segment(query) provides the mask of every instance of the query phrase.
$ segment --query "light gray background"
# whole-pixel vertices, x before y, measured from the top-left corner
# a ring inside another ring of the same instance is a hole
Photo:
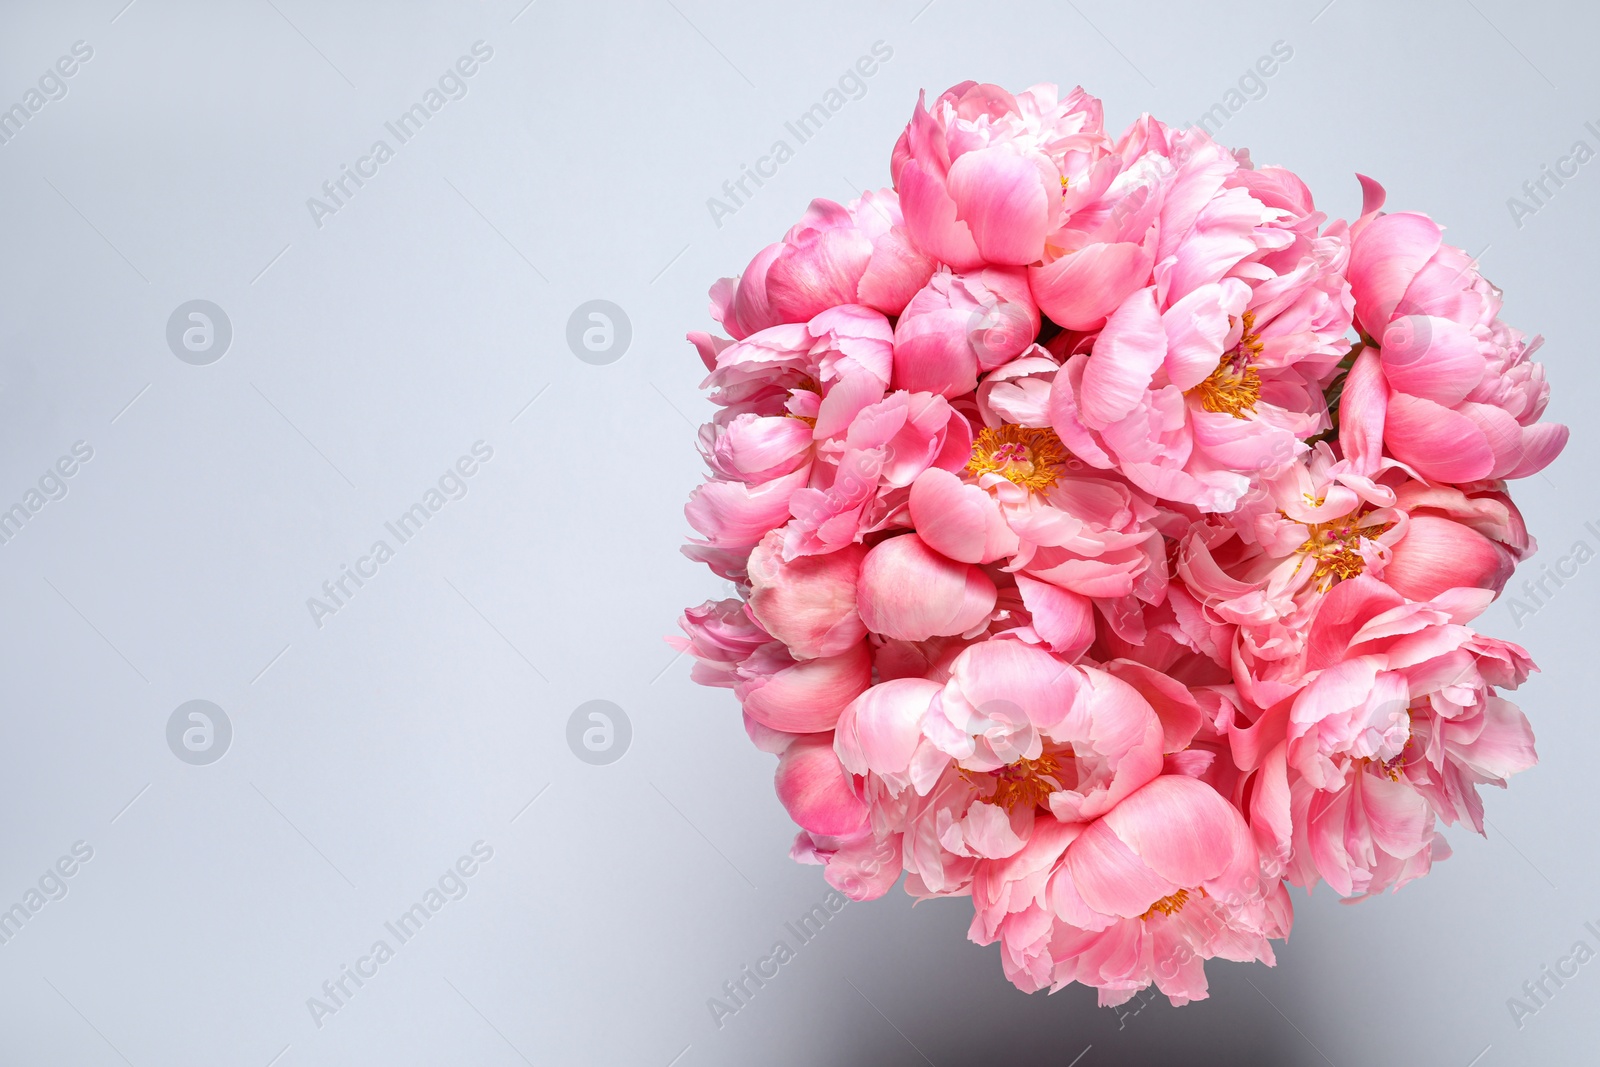
[[[95,455],[0,553],[5,740],[0,753],[0,908],[14,903],[79,839],[95,855],[0,953],[0,1063],[33,1065],[586,1064],[672,1065],[1127,1064],[1569,1064],[1594,1062],[1600,963],[1591,963],[1518,1031],[1505,1002],[1599,923],[1593,565],[1519,629],[1502,600],[1486,627],[1530,646],[1545,671],[1518,695],[1534,722],[1543,763],[1489,800],[1489,840],[1451,831],[1458,855],[1397,895],[1346,909],[1324,891],[1304,899],[1277,969],[1212,963],[1210,1001],[1119,1019],[1082,988],[1028,998],[1004,983],[996,951],[966,942],[967,901],[852,903],[737,1015],[715,1028],[705,1003],[827,892],[819,870],[787,859],[792,829],[770,788],[774,760],[747,744],[731,693],[697,688],[663,639],[683,606],[725,594],[723,583],[678,555],[684,498],[701,474],[691,425],[707,416],[685,330],[710,328],[704,291],[796,220],[809,200],[887,184],[889,152],[917,97],[971,76],[1017,89],[1048,79],[1100,94],[1116,129],[1146,109],[1178,125],[1196,119],[1280,39],[1294,54],[1220,134],[1300,172],[1333,217],[1359,211],[1358,169],[1386,183],[1392,208],[1430,211],[1506,291],[1511,322],[1546,334],[1553,416],[1574,426],[1568,453],[1516,496],[1545,550],[1516,581],[1583,541],[1600,547],[1593,422],[1598,161],[1517,228],[1505,201],[1600,122],[1599,17],[1578,2],[1012,3],[751,4],[690,0],[318,4],[307,0],[7,1],[0,10],[0,106],[10,106],[78,39],[95,55],[0,153],[0,506],[10,506],[78,439]],[[448,105],[320,230],[305,205],[450,66],[481,38],[495,54]],[[305,605],[479,439],[495,453],[450,505],[319,629]],[[495,857],[320,1030],[305,1004],[480,838]],[[735,216],[715,226],[705,204],[880,39],[894,56]],[[181,763],[164,740],[171,711],[197,697],[223,706],[235,729],[230,751],[209,767]],[[567,748],[567,716],[592,698],[623,706],[635,735],[620,762],[590,767]],[[164,341],[170,312],[200,297],[227,310],[232,348],[209,367],[181,363]],[[634,341],[615,364],[581,363],[564,341],[569,313],[596,297],[626,309]]]

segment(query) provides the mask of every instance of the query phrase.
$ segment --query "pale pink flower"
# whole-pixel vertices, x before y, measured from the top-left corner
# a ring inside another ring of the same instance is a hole
[[[1016,357],[1031,346],[1040,329],[1040,316],[1031,294],[1025,272],[1019,268],[994,267],[962,274],[941,271],[907,304],[895,327],[893,384],[901,389],[935,392],[951,398],[974,391],[980,373],[991,371]]]
[[[802,323],[835,306],[861,304],[889,315],[898,315],[934,270],[934,260],[913,245],[903,225],[897,197],[891,190],[870,191],[847,206],[817,198],[783,240],[761,250],[738,279],[722,279],[711,289],[712,314],[734,338],[740,339],[781,323]]]

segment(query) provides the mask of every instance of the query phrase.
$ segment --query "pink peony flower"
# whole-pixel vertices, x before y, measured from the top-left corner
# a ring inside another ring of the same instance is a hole
[[[934,260],[913,245],[903,225],[897,198],[892,191],[869,192],[846,207],[825,199],[814,200],[802,220],[780,241],[760,251],[739,279],[722,279],[711,291],[712,314],[734,338],[741,339],[774,325],[805,322],[838,305],[862,304],[888,315],[898,315],[934,270]]]
[[[1040,318],[1023,271],[1017,268],[990,268],[968,274],[936,273],[925,287],[912,298],[895,326],[894,383],[899,388],[937,392],[949,397],[970,393],[976,387],[978,374],[1000,367],[1029,348],[1040,330]]]
[[[1503,480],[1539,471],[1565,444],[1566,428],[1539,421],[1549,396],[1531,341],[1499,321],[1500,296],[1424,215],[1380,215],[1383,191],[1371,181],[1357,222],[1329,221],[1295,174],[1143,115],[1116,139],[1105,134],[1099,101],[1043,85],[1017,95],[969,81],[918,107],[890,157],[895,188],[843,206],[818,199],[787,235],[712,289],[712,312],[732,338],[690,333],[717,410],[698,437],[709,474],[685,509],[698,537],[684,552],[734,583],[737,596],[686,610],[673,646],[694,656],[693,680],[732,690],[750,743],[776,758],[775,793],[798,828],[789,853],[851,898],[964,896],[972,900],[971,940],[997,946],[1005,976],[1025,992],[1084,982],[1112,1007],[1153,986],[1178,1005],[1208,995],[1205,959],[1266,962],[1294,923],[1288,884],[1364,898],[1408,883],[1449,854],[1438,825],[1485,826],[1480,785],[1500,785],[1537,762],[1530,723],[1504,696],[1534,669],[1525,651],[1469,627],[1535,546]]]
[[[1347,424],[1379,433],[1389,454],[1428,481],[1456,482],[1525,477],[1545,468],[1565,446],[1569,431],[1561,424],[1539,422],[1550,395],[1542,366],[1529,359],[1543,339],[1528,339],[1499,320],[1502,293],[1480,275],[1465,252],[1442,242],[1440,228],[1423,214],[1376,214],[1383,201],[1383,189],[1370,182],[1365,215],[1352,247],[1349,271],[1359,322],[1372,344],[1360,357],[1371,369],[1353,380],[1362,388],[1346,389]]]
[[[1040,85],[1015,96],[996,86],[965,82],[948,90],[928,108],[923,97],[894,150],[891,169],[913,242],[956,271],[966,271],[989,264],[1025,266],[1042,257],[1045,238],[1108,175],[1098,166],[1110,147],[1103,131],[1101,102],[1076,88],[1062,101],[1053,85]]]
[[[1276,175],[1257,175],[1194,130],[1173,137],[1186,152],[1179,167],[1160,153],[1137,161],[1149,177],[1126,202],[1146,205],[1122,219],[1123,226],[1143,225],[1155,258],[1150,277],[1119,293],[1090,352],[1072,355],[1054,380],[1050,408],[1052,424],[1069,448],[1091,466],[1117,469],[1142,488],[1158,496],[1194,505],[1204,511],[1232,511],[1256,477],[1273,474],[1305,450],[1302,439],[1328,428],[1322,385],[1346,347],[1350,302],[1340,273],[1347,257],[1342,224],[1318,233],[1321,216],[1301,192]]]

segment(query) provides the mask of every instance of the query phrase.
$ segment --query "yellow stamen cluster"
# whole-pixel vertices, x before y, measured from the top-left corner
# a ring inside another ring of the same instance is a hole
[[[1053,430],[1005,424],[997,428],[982,428],[976,437],[966,469],[976,475],[995,473],[1034,492],[1043,491],[1056,481],[1071,455]]]
[[[1312,577],[1325,590],[1337,581],[1356,577],[1364,572],[1365,562],[1359,550],[1359,541],[1376,537],[1389,528],[1390,523],[1366,528],[1358,525],[1359,516],[1353,515],[1321,523],[1307,524],[1307,539],[1299,551],[1316,561]]]
[[[1142,921],[1147,921],[1157,913],[1169,916],[1177,913],[1189,902],[1191,890],[1181,889],[1174,893],[1157,901],[1140,917]],[[1191,891],[1202,897],[1206,895],[1203,888],[1197,888]]]
[[[1054,756],[1043,753],[1037,760],[1024,759],[993,772],[997,789],[989,801],[1010,811],[1021,803],[1031,807],[1046,805],[1049,794],[1062,787],[1058,779],[1059,766]]]
[[[1264,345],[1254,331],[1254,312],[1247,311],[1242,314],[1243,332],[1239,344],[1224,355],[1210,375],[1191,390],[1206,411],[1229,414],[1243,420],[1260,399],[1261,379],[1253,364],[1259,357]]]

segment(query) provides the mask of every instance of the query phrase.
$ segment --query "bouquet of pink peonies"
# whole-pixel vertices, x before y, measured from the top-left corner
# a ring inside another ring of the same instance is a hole
[[[1360,218],[1329,223],[1297,176],[1146,116],[1113,138],[1095,97],[1042,85],[1019,94],[969,81],[918,107],[890,156],[893,186],[843,206],[819,198],[786,236],[711,289],[711,311],[731,339],[693,332],[717,413],[699,434],[710,475],[685,509],[699,537],[684,551],[736,585],[740,596],[689,609],[681,620],[699,683],[733,688],[754,745],[777,756],[776,793],[800,829],[791,853],[856,901],[882,896],[901,878],[913,897],[971,896],[973,941],[1001,944],[1005,975],[1026,992],[1081,981],[1114,1006],[1153,983],[1176,1004],[1207,996],[1205,958],[1274,962],[1271,940],[1291,930],[1290,884],[1361,898],[1415,879],[1449,853],[1436,823],[1483,826],[1478,784],[1499,784],[1537,761],[1527,718],[1503,696],[1534,668],[1523,649],[1469,628],[1534,546],[1505,482],[1542,470],[1565,446],[1566,427],[1539,421],[1549,392],[1531,340],[1499,320],[1500,294],[1424,214],[1381,212],[1384,190],[1366,177]]]

